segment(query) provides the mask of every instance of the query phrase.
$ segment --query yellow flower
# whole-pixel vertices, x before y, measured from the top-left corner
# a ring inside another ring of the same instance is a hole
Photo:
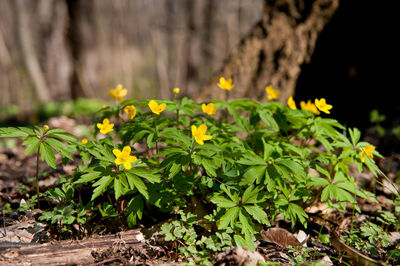
[[[232,79],[230,78],[226,80],[225,79],[224,77],[220,77],[218,85],[221,89],[228,90],[228,91],[233,89],[234,87],[234,85],[232,83]]]
[[[81,142],[83,145],[87,144],[88,140],[85,138],[84,137],[81,141]]]
[[[47,131],[50,129],[48,125],[44,125],[43,128],[46,132]]]
[[[296,104],[292,96],[290,96],[287,103],[290,109],[295,110],[297,109]]]
[[[218,108],[216,107],[214,107],[213,103],[208,103],[210,104],[205,105],[207,104],[202,104],[202,111],[207,114],[210,115],[211,115],[215,114]]]
[[[361,160],[364,164],[365,160],[365,156],[366,156],[372,159],[373,157],[373,153],[371,152],[375,150],[375,147],[371,145],[368,145],[364,147],[361,152]]]
[[[308,102],[306,103],[303,101],[300,102],[301,109],[304,110],[310,111],[317,115],[321,114],[320,113],[316,106],[310,101],[312,100],[308,100]]]
[[[179,88],[174,88],[173,91],[174,94],[179,94],[180,90]]]
[[[276,90],[273,89],[271,85],[267,86],[265,90],[266,90],[267,94],[267,99],[270,100],[278,99],[279,95],[280,95],[280,91]]]
[[[124,99],[123,97],[127,95],[127,89],[123,88],[123,86],[124,85],[120,84],[114,89],[110,89],[109,91],[109,95],[113,98],[111,99],[116,100],[123,101]]]
[[[151,100],[148,104],[148,105],[153,113],[157,114],[158,115],[166,109],[166,105],[165,103],[161,104],[158,104],[155,100]]]
[[[104,134],[106,134],[112,131],[113,131],[114,124],[111,124],[110,125],[108,117],[103,120],[103,124],[99,123],[97,123],[97,127],[99,128],[101,133]]]
[[[133,119],[135,117],[136,113],[136,109],[134,105],[129,105],[130,106],[126,106],[124,109],[124,110],[128,115],[129,119]]]
[[[125,146],[122,151],[122,153],[120,150],[116,149],[113,150],[113,154],[117,157],[115,160],[115,164],[118,165],[119,165],[123,164],[126,169],[131,169],[131,163],[135,162],[137,159],[137,157],[136,156],[132,156],[130,155],[131,151],[131,149],[129,146]]]
[[[319,101],[319,99],[315,99],[315,104],[318,109],[325,113],[330,114],[330,111],[328,110],[332,109],[332,105],[327,104],[325,98],[321,98]]]
[[[208,135],[205,135],[207,130],[207,128],[206,124],[203,124],[198,127],[200,128],[198,128],[194,125],[193,124],[191,128],[192,134],[198,144],[202,145],[205,143],[202,141],[212,139],[212,136]]]

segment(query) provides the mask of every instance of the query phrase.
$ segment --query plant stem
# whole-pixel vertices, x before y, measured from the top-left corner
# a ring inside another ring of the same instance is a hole
[[[158,133],[157,122],[157,118],[158,118],[156,114],[154,121],[155,131],[156,143],[155,141],[156,146],[156,150],[157,154],[159,152],[158,145],[158,140],[157,142],[158,137]]]
[[[36,187],[37,201],[38,207],[40,210],[39,194],[40,194],[39,187],[39,161],[40,149],[40,145],[37,150],[36,167]]]

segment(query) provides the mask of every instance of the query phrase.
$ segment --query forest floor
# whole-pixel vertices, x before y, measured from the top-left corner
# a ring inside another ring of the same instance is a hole
[[[103,265],[145,265],[180,264],[186,259],[177,253],[173,245],[164,241],[151,230],[164,221],[157,221],[152,225],[148,224],[142,225],[137,229],[125,231],[121,228],[107,228],[100,226],[89,235],[82,236],[74,235],[60,237],[47,223],[36,221],[42,211],[38,209],[30,209],[23,211],[16,211],[29,197],[35,195],[35,189],[33,185],[36,167],[35,155],[25,156],[23,147],[18,142],[0,149],[0,205],[3,210],[0,219],[0,264],[34,264],[49,263]],[[359,173],[353,168],[353,174],[359,186],[363,187],[376,194],[378,203],[368,199],[358,199],[361,213],[355,212],[350,208],[343,212],[331,211],[324,203],[305,210],[310,217],[307,228],[297,227],[291,228],[290,223],[282,219],[276,222],[273,228],[262,232],[255,253],[241,248],[236,248],[216,254],[211,261],[215,265],[241,265],[261,259],[286,265],[292,265],[293,261],[302,262],[319,259],[321,263],[328,265],[338,265],[346,262],[352,265],[370,264],[383,265],[400,265],[400,226],[388,225],[384,227],[389,238],[387,248],[376,248],[374,254],[362,248],[357,249],[345,243],[344,239],[355,236],[349,233],[353,228],[359,228],[366,220],[380,225],[382,211],[395,212],[393,202],[392,184],[382,177],[376,178],[369,172]],[[39,181],[40,191],[44,192],[49,188],[54,187],[59,178],[73,173],[78,162],[72,161],[66,165],[58,164],[57,170],[51,169],[42,161],[39,166],[41,173]],[[393,153],[383,159],[376,158],[378,165],[394,184],[399,183],[400,167],[400,154]],[[57,125],[72,133],[78,122],[65,118],[59,118],[49,122],[52,126]],[[379,148],[381,139],[373,134],[364,134],[368,140]],[[324,244],[318,237],[322,233],[330,236],[329,243]],[[388,250],[396,250],[392,255],[388,261]],[[304,247],[291,250],[288,245]],[[362,240],[368,242],[368,236]]]

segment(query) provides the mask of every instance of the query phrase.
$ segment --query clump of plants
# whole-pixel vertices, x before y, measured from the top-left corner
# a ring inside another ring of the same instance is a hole
[[[57,188],[39,194],[53,204],[53,208],[43,213],[40,219],[49,221],[65,230],[73,230],[72,224],[82,225],[81,233],[88,232],[87,222],[97,216],[104,220],[116,221],[127,228],[133,227],[144,217],[151,217],[154,209],[175,218],[161,227],[161,233],[183,254],[195,260],[209,256],[211,251],[220,251],[231,245],[247,246],[254,251],[256,236],[262,228],[270,226],[279,214],[293,225],[299,223],[306,227],[308,216],[304,209],[318,202],[325,202],[330,208],[344,210],[349,203],[358,212],[357,197],[374,199],[374,195],[358,187],[350,173],[349,166],[355,164],[360,172],[367,168],[376,175],[382,174],[372,158],[380,155],[370,143],[360,141],[361,133],[357,128],[347,129],[337,121],[328,117],[332,108],[324,98],[300,103],[299,110],[291,96],[286,104],[278,103],[279,91],[267,86],[268,101],[263,103],[246,99],[220,100],[199,104],[186,97],[180,98],[178,87],[173,90],[174,100],[141,101],[130,99],[124,100],[127,90],[119,86],[109,92],[116,104],[104,107],[99,111],[92,136],[79,140],[57,129],[0,128],[0,137],[18,137],[24,139],[28,154],[36,151],[51,167],[55,168],[54,152],[60,152],[65,159],[71,159],[69,152],[78,151],[82,160],[73,175],[61,178]],[[231,79],[221,78],[218,86],[228,92],[234,88]],[[62,147],[61,141],[69,145]]]

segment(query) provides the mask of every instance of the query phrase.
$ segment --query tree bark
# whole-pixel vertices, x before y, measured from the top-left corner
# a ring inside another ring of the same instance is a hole
[[[17,18],[18,24],[18,34],[20,42],[25,64],[29,75],[34,87],[37,97],[40,102],[47,102],[51,100],[51,95],[45,78],[39,62],[37,54],[35,50],[34,43],[31,33],[29,17],[30,12],[29,9],[29,1],[25,0],[15,0],[15,10]]]
[[[92,97],[95,95],[93,87],[97,87],[98,77],[98,62],[96,33],[94,8],[95,6],[95,1],[70,0],[66,0],[67,8],[68,6],[69,24],[67,35],[73,62],[73,73],[71,79],[71,97],[74,99],[81,97]]]
[[[301,65],[309,61],[314,50],[315,44],[319,34],[332,17],[338,6],[340,0],[318,0],[314,1],[308,0],[265,0],[263,15],[261,21],[255,25],[247,36],[242,39],[238,47],[225,62],[222,68],[210,81],[207,85],[203,87],[197,98],[198,101],[209,101],[213,99],[224,99],[225,92],[217,87],[219,77],[232,78],[236,87],[230,93],[231,98],[241,98],[264,99],[266,94],[265,89],[266,85],[272,85],[274,89],[281,90],[279,101],[286,102],[289,96],[293,95],[295,86],[301,70]]]

